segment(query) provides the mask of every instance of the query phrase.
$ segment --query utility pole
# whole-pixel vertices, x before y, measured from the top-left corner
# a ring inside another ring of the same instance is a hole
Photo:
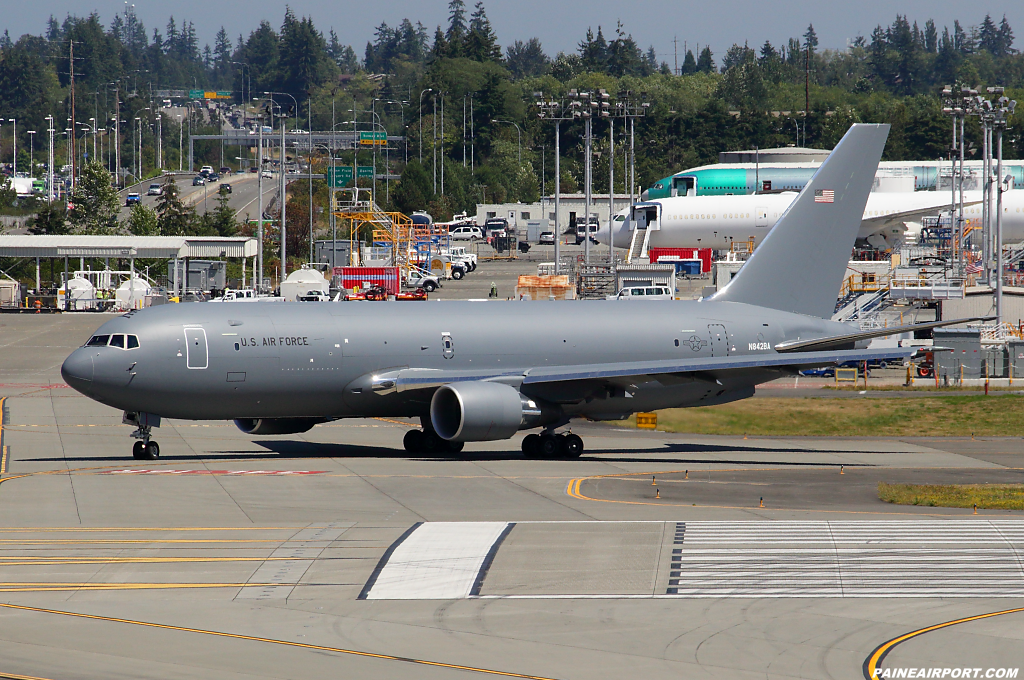
[[[158,111],[157,114],[158,129],[157,138],[157,168],[161,170],[163,169],[162,160],[162,113]]]
[[[433,115],[432,119],[433,123],[433,141],[432,145],[433,161],[433,192],[436,196],[437,190],[437,115],[436,117],[437,108],[436,95],[432,96],[433,102]]]
[[[115,182],[117,186],[121,187],[120,179],[121,175],[120,138],[119,129],[120,117],[119,106],[120,102],[119,89],[119,81],[115,88]],[[180,162],[180,153],[181,149],[179,143],[179,164]]]
[[[674,75],[679,75],[678,58],[678,43],[677,36],[674,36],[673,40],[674,50],[674,67],[673,71]]]

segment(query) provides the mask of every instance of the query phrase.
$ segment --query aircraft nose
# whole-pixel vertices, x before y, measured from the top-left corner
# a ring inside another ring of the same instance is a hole
[[[83,349],[78,349],[65,360],[61,368],[61,375],[67,384],[78,391],[87,394],[92,385],[94,373],[93,359],[91,353]]]

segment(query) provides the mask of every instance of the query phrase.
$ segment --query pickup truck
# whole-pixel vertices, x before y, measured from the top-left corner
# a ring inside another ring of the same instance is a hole
[[[406,287],[414,289],[420,288],[429,293],[434,291],[441,286],[441,282],[439,278],[423,270],[411,269],[405,283]]]

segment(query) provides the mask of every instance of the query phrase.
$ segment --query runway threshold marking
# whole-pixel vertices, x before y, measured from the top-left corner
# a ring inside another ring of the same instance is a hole
[[[91,620],[125,624],[164,630],[169,630],[290,647],[390,661],[395,661],[408,664],[453,669],[493,676],[517,678],[528,680],[555,680],[548,677],[434,661],[327,646],[231,633],[119,618],[20,605],[0,603],[0,608],[55,615]]]
[[[1024,608],[1016,608],[972,616],[950,621],[919,629],[890,640],[878,646],[865,660],[863,666],[863,673],[866,680],[875,680],[875,675],[888,653],[895,647],[900,644],[923,634],[960,624],[1013,613],[1024,612]]]

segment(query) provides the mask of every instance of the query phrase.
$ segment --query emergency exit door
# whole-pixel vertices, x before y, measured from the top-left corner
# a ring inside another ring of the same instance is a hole
[[[725,326],[721,324],[709,324],[708,327],[710,338],[711,357],[724,357],[729,356],[730,352],[728,335]]]
[[[200,327],[186,327],[184,331],[186,343],[186,356],[187,368],[192,369],[208,369],[208,347],[205,329]]]

